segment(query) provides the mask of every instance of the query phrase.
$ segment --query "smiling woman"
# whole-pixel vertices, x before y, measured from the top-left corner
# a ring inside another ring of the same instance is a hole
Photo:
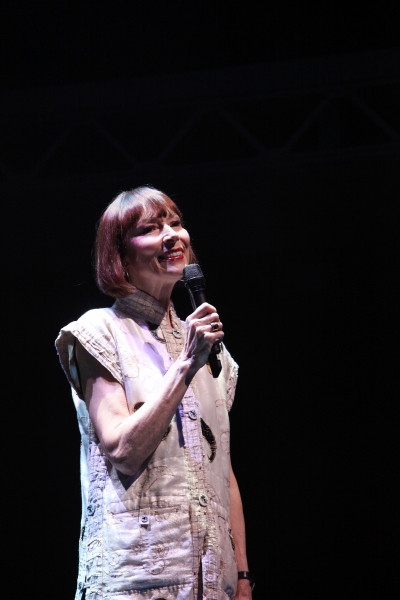
[[[100,220],[96,242],[96,271],[99,288],[117,299],[111,308],[92,310],[62,329],[56,343],[61,363],[71,385],[81,433],[82,522],[78,582],[76,600],[165,599],[182,600],[252,598],[246,555],[244,518],[239,490],[230,463],[228,413],[233,401],[238,367],[222,343],[224,335],[218,313],[209,303],[202,303],[183,323],[179,320],[170,298],[174,285],[181,280],[184,266],[196,261],[180,210],[168,196],[150,187],[143,187],[120,194],[108,207]],[[215,343],[221,343],[221,374],[215,379],[207,367],[209,354]]]
[[[132,293],[133,288],[128,276],[128,272],[123,261],[128,249],[126,244],[134,237],[146,236],[159,230],[161,222],[167,221],[170,226],[176,221],[180,221],[180,227],[183,228],[182,214],[178,207],[167,195],[160,191],[149,187],[142,187],[119,194],[104,212],[98,229],[95,250],[96,273],[98,286],[103,292],[116,298],[125,296]],[[188,240],[187,245],[187,259],[189,264],[198,262]],[[156,274],[158,261],[154,260],[153,265]],[[178,227],[176,223],[174,228]]]
[[[137,223],[128,229],[123,241],[123,260],[126,276],[129,281],[134,281],[137,288],[146,290],[151,296],[156,297],[164,304],[170,299],[172,289],[176,282],[176,274],[181,278],[183,266],[189,263],[189,254],[190,240],[188,232],[183,227],[181,219],[175,212],[164,214],[164,210],[157,215],[139,219]]]

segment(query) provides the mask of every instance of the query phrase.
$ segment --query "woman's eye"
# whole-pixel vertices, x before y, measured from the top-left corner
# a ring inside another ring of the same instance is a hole
[[[181,225],[181,221],[179,220],[175,220],[177,221],[173,221],[171,224],[171,227],[180,227]]]
[[[154,225],[150,225],[143,227],[141,230],[141,234],[143,235],[147,233],[149,233],[155,230],[156,226]]]

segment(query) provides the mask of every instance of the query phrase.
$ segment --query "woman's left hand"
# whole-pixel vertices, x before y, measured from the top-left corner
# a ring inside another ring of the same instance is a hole
[[[234,600],[252,600],[252,593],[251,586],[249,580],[245,579],[239,579],[238,581],[237,590],[235,595]]]

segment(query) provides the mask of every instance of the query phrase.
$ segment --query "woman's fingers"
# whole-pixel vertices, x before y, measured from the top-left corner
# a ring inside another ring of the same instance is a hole
[[[215,342],[222,341],[225,333],[221,330],[215,331],[210,331],[210,326],[203,326],[196,329],[196,335],[198,339],[204,339],[206,343],[210,344],[211,347]]]
[[[215,307],[208,303],[204,303],[196,308],[190,316],[186,319],[187,327],[186,351],[189,356],[196,356],[199,361],[199,366],[202,366],[207,360],[212,347],[215,343],[222,341],[224,336],[223,327]]]
[[[214,313],[208,316],[201,319],[196,319],[194,322],[195,326],[204,328],[204,331],[213,332],[219,331],[223,329],[223,325],[219,318],[218,313]]]
[[[222,329],[222,324],[219,320],[218,313],[213,313],[201,319],[191,319],[188,323],[188,341],[192,346],[194,352],[201,350],[203,346],[207,346],[210,351],[212,346],[212,345],[222,340],[224,336],[224,333]]]
[[[198,332],[198,335],[202,334],[208,339],[212,333],[212,339],[216,339],[219,335],[223,335],[223,325],[219,318],[218,313],[213,313],[207,316],[200,319],[188,319],[188,323],[189,331],[194,331]]]
[[[202,303],[187,319],[187,324],[195,326],[210,325],[210,331],[216,331],[223,328],[218,314],[213,306],[207,303]]]
[[[191,317],[196,318],[201,318],[205,317],[210,314],[215,313],[216,313],[216,308],[212,305],[206,302],[205,302],[195,309],[192,314]]]

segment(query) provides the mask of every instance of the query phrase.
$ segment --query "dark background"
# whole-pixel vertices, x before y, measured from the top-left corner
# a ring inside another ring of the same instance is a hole
[[[226,332],[226,344],[241,367],[237,395],[231,414],[233,464],[241,487],[247,523],[249,565],[258,580],[254,597],[275,599],[398,598],[399,523],[397,494],[399,443],[398,378],[399,150],[399,71],[389,78],[385,52],[398,48],[399,10],[380,3],[369,9],[358,3],[340,11],[336,5],[282,2],[274,6],[147,2],[81,3],[19,2],[2,6],[2,145],[0,158],[3,218],[3,306],[5,407],[3,424],[5,524],[10,540],[6,571],[16,595],[68,600],[75,591],[80,510],[78,429],[66,379],[60,369],[53,343],[60,328],[90,308],[112,304],[94,286],[91,259],[96,222],[105,206],[120,190],[148,183],[169,193],[182,209],[207,280],[208,297],[218,307]],[[283,146],[307,113],[337,85],[326,76],[325,87],[299,84],[299,94],[284,93],[286,67],[306,80],[317,64],[337,64],[336,74],[346,80],[348,66],[356,56],[361,68],[375,56],[375,80],[358,94],[388,124],[392,134],[374,117],[367,124],[340,93],[329,105],[334,113],[307,129],[292,154],[275,155],[271,149]],[[245,96],[253,65],[280,73],[275,93]],[[87,124],[92,112],[130,152],[108,155]],[[200,102],[203,111],[190,135],[158,161],[168,141]],[[216,104],[246,124],[246,148],[218,118]],[[102,98],[132,88],[132,113],[125,93],[123,108],[98,108],[96,90]],[[189,309],[184,292],[174,297],[183,318]],[[268,150],[256,156],[253,134]],[[65,123],[72,123],[72,134],[60,139]],[[154,90],[146,110],[136,105]],[[235,92],[223,91],[233,76]]]

